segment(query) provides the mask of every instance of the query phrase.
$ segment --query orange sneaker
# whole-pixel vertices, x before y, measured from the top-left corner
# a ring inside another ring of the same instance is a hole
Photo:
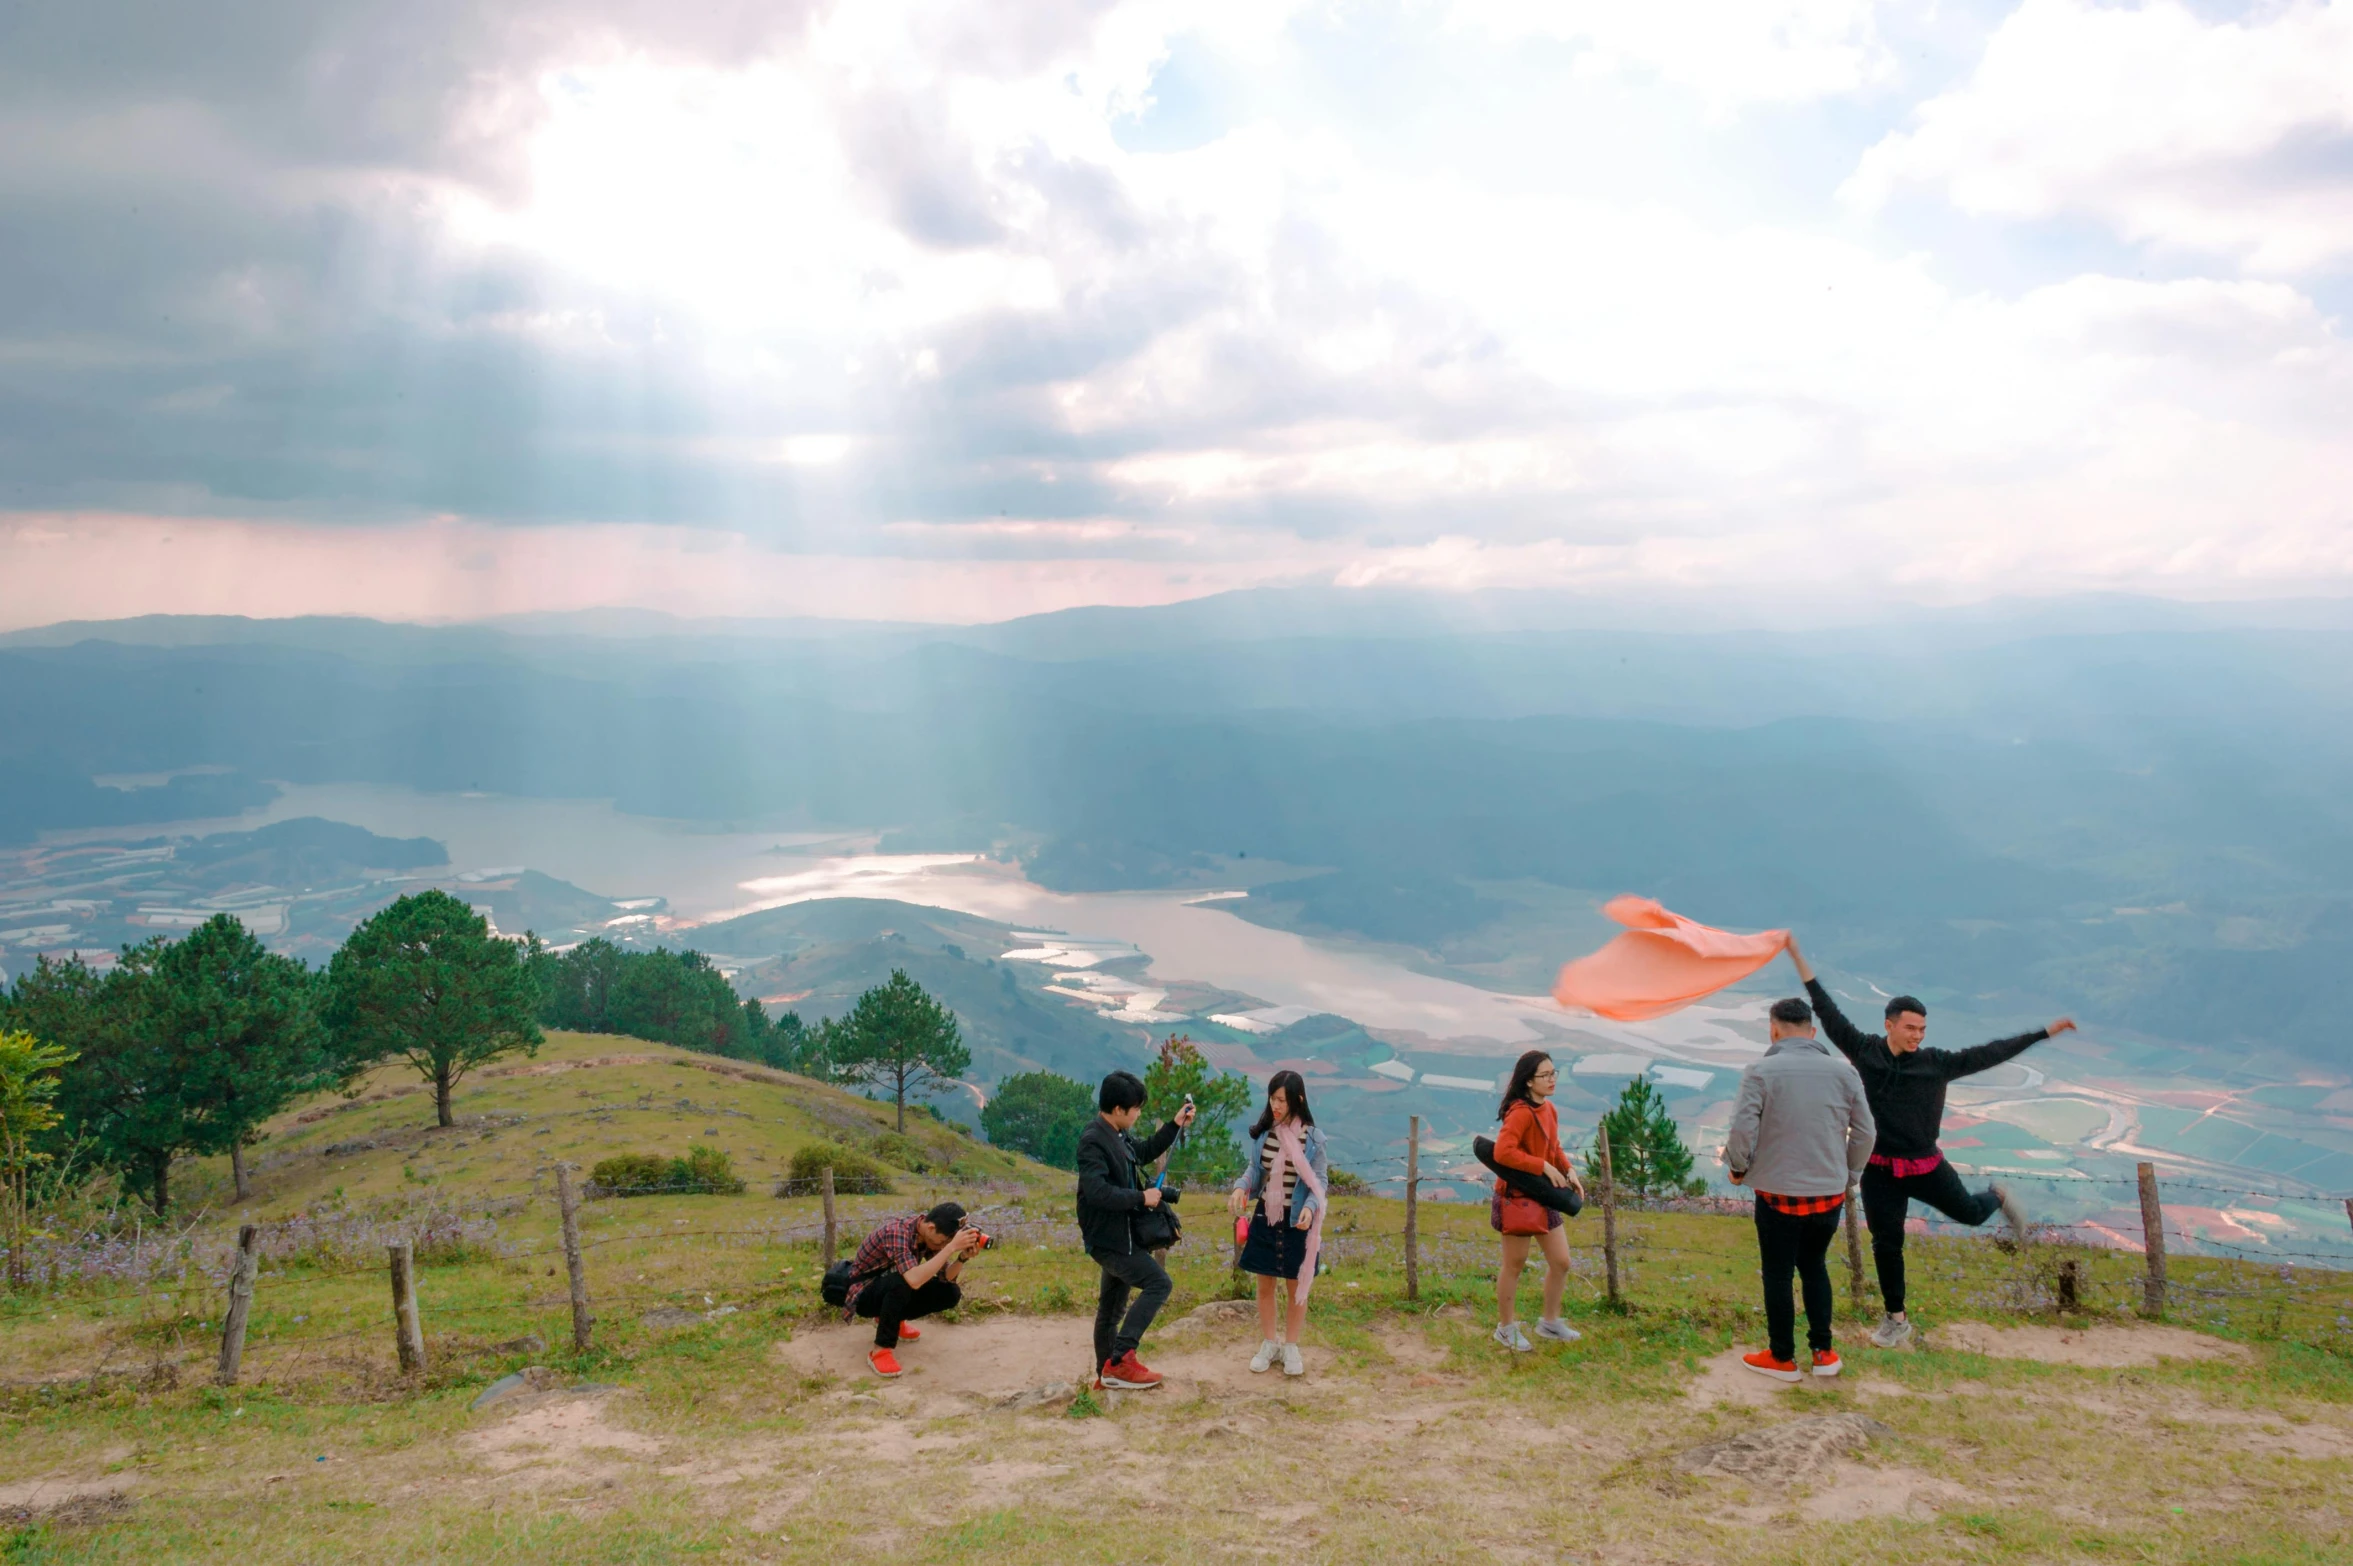
[[[902,1324],[898,1331],[898,1337],[901,1342],[914,1342],[919,1340],[921,1336],[921,1331],[911,1324]]]
[[[870,1366],[877,1375],[886,1378],[895,1378],[901,1374],[901,1367],[892,1350],[877,1347],[869,1351],[868,1358]]]
[[[1842,1360],[1835,1350],[1815,1351],[1812,1357],[1812,1374],[1817,1377],[1827,1378],[1839,1376],[1842,1369]]]
[[[1768,1349],[1743,1356],[1743,1362],[1748,1368],[1774,1379],[1789,1383],[1800,1381],[1800,1373],[1794,1361],[1775,1357]]]
[[[1145,1367],[1132,1350],[1118,1358],[1105,1363],[1102,1370],[1102,1380],[1108,1388],[1132,1390],[1147,1390],[1160,1386],[1165,1379],[1162,1375]]]

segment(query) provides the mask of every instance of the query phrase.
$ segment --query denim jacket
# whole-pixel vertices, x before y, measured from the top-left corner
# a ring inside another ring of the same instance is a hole
[[[1264,1161],[1264,1144],[1275,1132],[1271,1127],[1266,1136],[1251,1141],[1243,1175],[1233,1187],[1254,1200],[1259,1197],[1265,1174]],[[1324,1134],[1313,1125],[1303,1128],[1302,1141],[1308,1164],[1319,1183],[1329,1192],[1329,1171]],[[1315,1211],[1320,1203],[1303,1178],[1295,1179],[1294,1192],[1297,1210],[1290,1214],[1290,1221],[1295,1225],[1299,1218]]]

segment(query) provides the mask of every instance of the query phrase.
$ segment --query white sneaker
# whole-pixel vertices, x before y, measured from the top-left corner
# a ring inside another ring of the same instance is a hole
[[[1493,1340],[1502,1346],[1520,1353],[1532,1352],[1533,1345],[1516,1322],[1497,1326],[1492,1335]]]
[[[1254,1373],[1263,1373],[1272,1367],[1281,1351],[1282,1346],[1278,1340],[1263,1340],[1250,1362],[1250,1370]]]
[[[2013,1241],[2023,1247],[2029,1240],[2029,1223],[2023,1209],[2010,1189],[2002,1184],[1996,1183],[1990,1187],[1998,1201],[2000,1210],[2011,1231]]]
[[[1295,1377],[1304,1375],[1305,1367],[1300,1347],[1294,1343],[1286,1343],[1281,1346],[1281,1358],[1285,1376]]]
[[[1890,1314],[1885,1316],[1877,1328],[1872,1332],[1870,1341],[1876,1346],[1883,1349],[1891,1349],[1901,1346],[1912,1337],[1914,1329],[1908,1319]]]
[[[1570,1327],[1560,1318],[1541,1318],[1534,1334],[1538,1338],[1563,1343],[1571,1343],[1580,1340],[1581,1333]]]

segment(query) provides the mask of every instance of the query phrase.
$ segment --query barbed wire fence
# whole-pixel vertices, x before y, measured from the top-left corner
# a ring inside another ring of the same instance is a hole
[[[334,1223],[309,1214],[276,1224],[243,1226],[233,1243],[202,1240],[190,1226],[132,1247],[138,1319],[104,1338],[97,1361],[78,1373],[0,1381],[0,1394],[65,1400],[108,1389],[173,1386],[217,1343],[214,1383],[292,1385],[332,1377],[368,1397],[395,1397],[487,1359],[545,1352],[545,1338],[516,1328],[570,1306],[576,1356],[595,1351],[598,1313],[644,1313],[645,1324],[677,1327],[768,1306],[815,1311],[811,1281],[842,1250],[844,1225],[875,1216],[877,1199],[903,1189],[893,1176],[774,1180],[773,1196],[808,1206],[750,1223],[647,1216],[582,1238],[576,1219],[589,1201],[617,1219],[641,1196],[713,1194],[704,1181],[612,1192],[569,1184],[574,1167],[557,1161],[535,1171],[534,1197],[486,1203],[474,1214],[439,1208],[403,1221]],[[2108,1213],[2032,1226],[2026,1244],[2002,1243],[2010,1264],[1971,1301],[1992,1311],[2132,1315],[2293,1339],[2337,1354],[2353,1354],[2353,1254],[2225,1240],[2166,1216],[2166,1194],[2343,1204],[2321,1193],[2165,1178],[2144,1162],[2132,1181],[2073,1172],[2003,1178],[2132,1194]],[[1491,1184],[1458,1164],[1423,1172],[1423,1124],[1413,1116],[1403,1151],[1358,1164],[1345,1190],[1399,1195],[1403,1223],[1365,1225],[1361,1210],[1325,1242],[1330,1262],[1396,1269],[1409,1307],[1435,1282],[1450,1300],[1496,1276],[1493,1236],[1423,1222],[1423,1187]],[[1745,1198],[1640,1196],[1617,1189],[1604,1148],[1587,1196],[1598,1233],[1566,1240],[1572,1273],[1622,1310],[1702,1307],[1687,1285],[1720,1275],[1726,1252],[1665,1244],[1643,1215],[1747,1216]],[[682,1245],[755,1251],[812,1244],[819,1256],[810,1278],[655,1285],[610,1258]],[[1067,1216],[1033,1212],[1035,1192],[1015,1182],[919,1179],[928,1203],[954,1193],[1001,1244],[1072,1249]],[[563,1292],[525,1288],[511,1303],[416,1295],[416,1265],[491,1258],[563,1283]],[[553,1196],[559,1214],[556,1235],[497,1241],[495,1220]],[[1847,1206],[1848,1305],[1863,1310],[1872,1294],[1851,1193]],[[350,1294],[349,1280],[374,1274],[389,1281],[381,1316]],[[1968,1269],[1930,1245],[1913,1265],[1958,1281]],[[1985,1239],[1960,1226],[1928,1224],[1928,1240]],[[1002,1293],[968,1302],[982,1311],[1019,1306]],[[1072,1290],[1039,1286],[1057,1310],[1072,1307]]]

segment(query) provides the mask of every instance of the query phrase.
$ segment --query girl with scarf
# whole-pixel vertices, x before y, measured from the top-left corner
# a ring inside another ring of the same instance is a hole
[[[1229,1206],[1237,1221],[1250,1214],[1238,1266],[1258,1276],[1258,1304],[1263,1340],[1250,1365],[1253,1372],[1265,1372],[1280,1358],[1286,1376],[1301,1376],[1305,1369],[1299,1343],[1315,1273],[1326,1200],[1328,1169],[1325,1138],[1315,1126],[1302,1076],[1295,1070],[1278,1070],[1269,1080],[1265,1108],[1250,1129],[1252,1145],[1243,1174],[1230,1195]],[[1289,1303],[1282,1337],[1277,1337],[1276,1280],[1289,1280]]]

